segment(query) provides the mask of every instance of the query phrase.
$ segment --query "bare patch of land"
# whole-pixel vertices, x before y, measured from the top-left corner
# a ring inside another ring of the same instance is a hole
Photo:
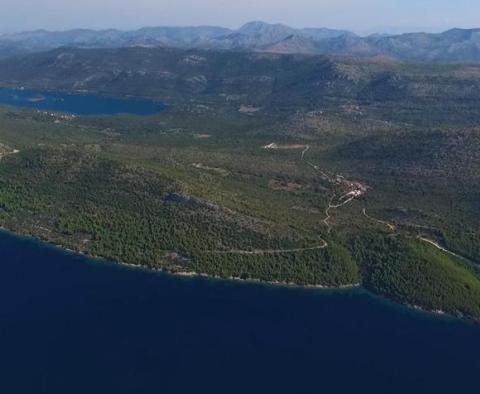
[[[273,179],[269,181],[269,187],[274,190],[279,190],[289,192],[295,192],[301,189],[303,187],[299,183],[280,180],[278,179]]]
[[[281,145],[274,143],[273,143],[263,146],[263,149],[270,150],[288,150],[305,149],[309,146],[308,145],[296,144],[287,144]]]
[[[241,105],[241,106],[238,111],[238,112],[249,115],[253,114],[261,110],[261,108],[248,105]]]
[[[191,135],[194,137],[192,138],[199,139],[207,139],[213,137],[209,134],[203,134],[199,133],[195,133]]]
[[[200,163],[194,163],[193,166],[198,169],[207,171],[214,172],[223,176],[225,176],[229,175],[229,171],[226,170],[221,168],[216,167],[212,167],[204,165]]]

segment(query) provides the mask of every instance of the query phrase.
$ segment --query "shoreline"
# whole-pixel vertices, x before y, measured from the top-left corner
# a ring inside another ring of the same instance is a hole
[[[269,281],[252,278],[245,279],[238,277],[226,277],[204,273],[200,273],[192,271],[173,271],[141,264],[134,264],[111,258],[93,255],[85,252],[75,250],[28,233],[20,233],[1,226],[0,231],[14,237],[25,238],[38,243],[46,247],[57,249],[61,252],[89,259],[94,263],[102,264],[102,261],[112,265],[127,268],[141,270],[145,272],[168,275],[172,277],[183,278],[196,278],[240,283],[247,284],[254,284],[279,288],[344,292],[351,290],[363,290],[372,295],[392,304],[400,307],[404,307],[409,311],[414,311],[419,312],[437,317],[442,317],[476,324],[480,324],[480,319],[476,319],[464,316],[460,316],[446,312],[440,309],[431,310],[415,304],[399,302],[385,295],[374,293],[364,287],[360,283],[337,286],[319,285],[303,285],[293,282]]]
[[[153,267],[148,265],[128,263],[114,258],[95,255],[77,250],[72,249],[65,246],[31,234],[22,232],[20,233],[1,226],[0,231],[16,237],[24,237],[43,244],[46,246],[55,248],[63,252],[91,259],[97,262],[103,261],[115,265],[143,270],[147,272],[156,273],[160,273],[177,277],[201,278],[234,282],[266,285],[270,286],[291,288],[304,289],[319,290],[342,291],[358,289],[365,289],[359,283],[336,286],[323,285],[319,284],[313,285],[304,285],[294,282],[272,281],[264,280],[256,278],[251,278],[245,279],[233,276],[225,277],[220,275],[204,273],[192,271],[173,271],[157,267]]]

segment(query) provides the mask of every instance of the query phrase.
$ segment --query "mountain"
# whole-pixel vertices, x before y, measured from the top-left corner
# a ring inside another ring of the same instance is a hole
[[[453,29],[440,34],[418,33],[410,33],[398,35],[385,35],[377,34],[365,37],[361,37],[344,30],[317,29],[313,28],[296,29],[282,24],[270,24],[256,21],[248,23],[236,30],[219,27],[204,26],[192,27],[149,27],[133,31],[105,30],[98,31],[82,29],[60,32],[52,32],[41,30],[0,36],[0,57],[20,51],[40,51],[64,47],[93,48],[144,47],[170,47],[190,49],[228,50],[282,53],[318,54],[344,56],[373,57],[386,57],[399,60],[427,62],[480,62],[480,29]]]
[[[476,62],[480,61],[480,29],[453,29],[440,34],[412,33],[380,38],[370,37],[365,40],[369,47],[369,52],[378,55],[384,55],[401,59],[423,61],[460,62]],[[351,48],[346,48],[346,53],[352,54]],[[356,52],[360,55],[366,54],[363,52]]]
[[[282,39],[289,35],[294,34],[296,30],[292,28],[285,25],[279,24],[269,24],[262,22],[256,21],[258,22],[251,22],[246,24],[236,31],[236,33],[250,37],[255,39],[255,45],[258,46],[264,44],[271,43]]]
[[[222,27],[200,26],[195,27],[149,27],[130,32],[126,32],[121,35],[121,40],[125,43],[121,46],[140,46],[149,44],[153,46],[159,45],[163,45],[175,47],[195,47],[197,43],[207,41],[226,34],[230,33],[230,30]]]
[[[367,57],[376,56],[389,57],[393,59],[412,61],[431,62],[480,62],[480,29],[465,30],[461,29],[454,29],[440,34],[418,33],[409,33],[396,36],[386,36],[376,35],[363,38],[346,35],[323,41],[317,47],[317,53],[324,54]]]
[[[376,35],[365,37],[361,37],[349,35],[343,35],[317,42],[314,53],[319,54],[368,57],[387,57],[400,60],[423,62],[440,62],[451,63],[480,62],[480,29],[453,29],[440,34],[418,33],[409,33],[395,36],[381,35]]]
[[[198,26],[200,27],[147,27],[135,31],[105,30],[98,31],[85,29],[79,29],[67,31],[51,32],[44,30],[40,30],[15,34],[8,34],[0,36],[0,44],[2,44],[30,50],[39,50],[52,49],[65,46],[89,48],[101,48],[135,46],[162,46],[164,45],[178,47],[188,46],[197,41],[208,40],[218,36],[227,34],[229,29],[218,27]]]
[[[74,30],[59,32],[52,32],[44,30],[39,30],[28,32],[24,32],[16,34],[8,34],[0,36],[0,43],[29,50],[42,50],[65,46],[77,46],[102,47],[115,46],[120,43],[122,33],[117,30],[108,30],[96,31],[85,29],[76,29]]]
[[[29,50],[39,50],[52,49],[65,46],[88,48],[99,48],[137,46],[167,46],[183,48],[222,49],[230,50],[234,49],[251,50],[276,43],[294,35],[309,38],[316,41],[344,36],[355,36],[350,32],[327,29],[296,29],[280,24],[271,24],[258,22],[250,22],[235,30],[219,27],[204,26],[192,27],[148,27],[133,31],[107,30],[95,30],[79,29],[67,31],[53,32],[42,30],[12,34],[0,35],[0,45],[7,45]]]
[[[235,49],[250,50],[271,44],[282,40],[291,35],[295,34],[296,30],[287,26],[280,24],[269,24],[262,22],[251,22],[246,24],[237,30],[225,35],[216,37],[209,42],[204,42],[203,45],[205,48],[216,49]]]
[[[310,38],[317,41],[328,39],[336,38],[345,36],[346,37],[355,37],[356,35],[350,31],[342,30],[336,30],[324,28],[305,28],[300,30],[300,35]]]
[[[293,34],[275,43],[263,46],[258,50],[272,53],[285,54],[314,54],[318,52],[318,46],[316,42],[311,38],[299,35]]]

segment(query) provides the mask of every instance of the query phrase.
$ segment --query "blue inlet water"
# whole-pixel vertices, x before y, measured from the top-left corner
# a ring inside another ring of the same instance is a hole
[[[0,103],[15,106],[32,108],[40,110],[45,110],[65,112],[78,115],[108,115],[126,113],[140,115],[150,115],[160,112],[165,108],[164,104],[154,101],[135,99],[124,99],[107,97],[89,94],[79,94],[43,91],[37,90],[0,88]]]
[[[352,393],[411,394],[478,393],[480,365],[480,327],[469,323],[412,311],[372,296],[363,291],[331,292],[269,287],[260,285],[203,279],[180,278],[88,259],[30,240],[1,232],[0,237],[0,392],[8,394],[53,394],[264,393]]]

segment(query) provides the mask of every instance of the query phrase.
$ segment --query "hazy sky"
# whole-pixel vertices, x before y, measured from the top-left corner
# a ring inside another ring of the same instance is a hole
[[[402,31],[437,31],[455,27],[480,27],[480,0],[232,0],[42,0],[0,0],[0,31],[17,31],[41,28],[52,29],[67,29],[76,27],[133,29],[144,26],[163,25],[197,25],[204,24],[237,27],[249,20],[263,20],[269,22],[279,22],[298,27],[324,27],[349,29],[361,33],[377,31],[397,32]]]

